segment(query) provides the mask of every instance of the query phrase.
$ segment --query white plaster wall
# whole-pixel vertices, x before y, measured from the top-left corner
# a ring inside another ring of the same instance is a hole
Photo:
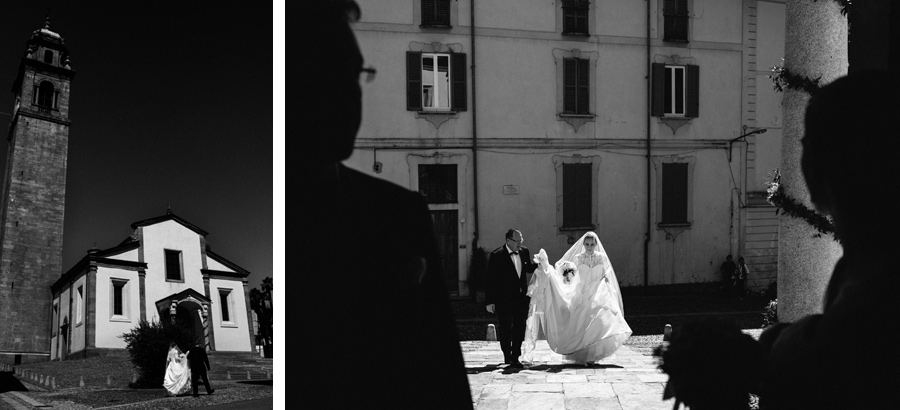
[[[230,268],[215,260],[207,255],[207,268],[213,270],[229,272],[234,272],[234,270]]]
[[[243,285],[241,281],[236,281],[217,279],[210,279],[210,289],[212,304],[210,311],[215,334],[215,347],[217,351],[251,351],[247,313],[247,306],[248,302],[244,297]],[[230,313],[232,325],[223,325],[221,312],[219,292],[220,289],[231,289],[232,304]]]
[[[78,352],[85,348],[85,334],[86,324],[85,320],[87,316],[87,301],[89,297],[89,292],[93,291],[85,286],[86,280],[85,276],[82,276],[74,282],[71,287],[71,292],[75,295],[72,299],[72,310],[70,319],[70,327],[74,327],[70,335],[70,353]],[[76,301],[78,286],[83,286],[82,322],[77,325],[77,319],[78,315],[76,311],[77,302]]]
[[[784,56],[785,30],[785,3],[780,3],[760,1],[758,5],[757,62],[757,126],[768,128],[767,133],[756,137],[756,174],[752,184],[747,190],[764,191],[767,187],[766,182],[770,180],[773,170],[780,167],[781,161],[782,121],[782,102],[783,94],[775,91],[770,80],[767,76],[770,72],[771,67],[780,65]]]
[[[127,261],[135,262],[139,262],[139,249],[136,249],[131,250],[127,251],[117,254],[108,256],[108,258]]]
[[[596,84],[597,99],[596,122],[596,138],[627,138],[646,139],[647,90],[648,84],[645,76],[647,75],[646,50],[642,47],[610,44],[600,45],[600,56],[598,60]]]
[[[594,2],[596,21],[596,30],[598,35],[631,37],[646,38],[646,30],[647,12],[646,1],[599,0]],[[657,2],[653,0],[649,0],[651,4],[653,20],[656,18],[655,9]],[[655,32],[651,32],[651,36],[655,38]],[[651,27],[655,29],[655,24],[651,23]]]
[[[688,38],[694,41],[741,44],[742,40],[742,1],[704,0],[692,0],[692,6],[689,10],[691,17],[690,22],[692,35]]]
[[[97,271],[96,336],[96,348],[126,348],[126,343],[120,336],[137,326],[140,319],[139,286],[139,278],[137,272],[128,270],[100,266]],[[112,278],[127,280],[128,282],[123,292],[123,304],[125,320],[121,317],[112,318],[112,286],[111,282]]]
[[[571,126],[557,120],[557,73],[556,62],[553,52],[554,48],[565,49],[579,48],[586,51],[595,49],[592,45],[582,43],[548,42],[516,38],[491,37],[480,38],[477,47],[479,56],[485,56],[477,60],[478,72],[478,138],[559,138],[575,134]],[[580,128],[578,134],[588,136],[593,134],[593,123],[588,123]]]
[[[403,24],[413,24],[414,20],[413,18],[414,0],[360,0],[356,2],[360,6],[361,15],[360,22],[386,23]]]
[[[560,7],[559,3],[545,0],[516,0],[514,4],[504,1],[482,1],[476,3],[476,28],[494,28],[549,32],[557,31],[556,23],[557,7]],[[459,2],[462,10],[462,3],[466,3],[463,10],[466,18],[465,24],[469,26],[469,6],[468,2]]]
[[[59,325],[62,321],[63,315],[61,311],[57,311],[55,320],[51,316],[51,336],[50,359],[53,360],[58,357],[58,341],[60,340],[59,329]],[[62,309],[62,304],[60,300],[60,296],[55,296],[51,302],[51,310],[54,303],[58,305],[58,309]]]
[[[144,256],[147,267],[145,282],[147,320],[160,320],[155,303],[163,298],[190,288],[201,294],[205,294],[201,270],[202,264],[200,249],[200,239],[198,234],[175,221],[171,220],[143,227],[143,238]],[[164,249],[178,250],[182,251],[182,272],[185,282],[166,282]]]

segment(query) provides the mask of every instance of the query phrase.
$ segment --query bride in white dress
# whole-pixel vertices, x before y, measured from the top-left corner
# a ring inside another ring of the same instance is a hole
[[[186,393],[190,390],[191,386],[190,380],[191,374],[189,363],[185,354],[181,352],[176,343],[172,342],[170,346],[166,362],[166,371],[163,386],[166,389],[169,396],[175,396]]]
[[[564,360],[585,365],[612,355],[633,333],[625,320],[621,292],[614,272],[608,257],[595,232],[588,232],[579,239],[553,267],[549,265],[546,252],[542,249],[533,258],[539,265],[528,288],[528,294],[531,298],[521,361],[533,363],[533,353],[536,342],[541,335],[545,336],[551,349],[556,353],[564,355]]]

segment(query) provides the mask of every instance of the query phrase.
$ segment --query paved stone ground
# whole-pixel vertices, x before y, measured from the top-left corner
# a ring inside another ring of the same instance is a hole
[[[637,351],[628,346],[623,346],[613,355],[588,368],[581,365],[562,363],[562,356],[551,351],[546,341],[539,341],[535,353],[535,362],[524,369],[509,369],[502,365],[503,359],[498,342],[472,341],[462,341],[461,345],[468,374],[473,403],[478,410],[512,409],[519,410],[539,409],[568,410],[593,409],[618,410],[671,410],[675,400],[662,401],[663,389],[669,377],[657,369],[656,358]]]

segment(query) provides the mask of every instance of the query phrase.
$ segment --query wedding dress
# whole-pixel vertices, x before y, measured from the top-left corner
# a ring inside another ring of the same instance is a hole
[[[175,396],[186,393],[190,390],[191,386],[190,380],[191,376],[190,367],[186,355],[182,353],[177,347],[173,347],[169,352],[167,357],[166,370],[163,386],[167,391],[170,396]]]
[[[595,233],[588,232],[553,266],[548,265],[546,252],[542,249],[534,258],[539,265],[529,285],[528,294],[531,298],[521,361],[534,362],[533,354],[537,339],[546,339],[553,352],[564,355],[565,362],[583,363],[599,360],[613,354],[633,332],[624,319],[624,311],[620,289],[610,262]],[[568,261],[578,268],[570,282],[562,275],[561,266]],[[593,237],[597,248],[592,253],[585,250],[583,243],[586,237]]]

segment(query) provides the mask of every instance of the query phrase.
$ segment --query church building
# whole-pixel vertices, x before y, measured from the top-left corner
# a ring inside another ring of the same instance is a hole
[[[126,343],[120,336],[136,327],[141,320],[151,321],[174,321],[190,328],[197,340],[210,351],[225,352],[251,352],[254,344],[248,284],[249,272],[212,251],[205,241],[207,232],[168,211],[165,215],[132,223],[133,234],[118,245],[107,249],[93,249],[52,285],[52,315],[50,360],[58,360],[113,354],[124,354]]]
[[[93,249],[67,272],[62,265],[62,253],[66,187],[66,164],[70,123],[69,116],[70,85],[75,75],[63,37],[50,29],[49,17],[43,28],[34,31],[27,42],[12,89],[15,96],[15,104],[7,137],[8,147],[0,208],[0,362],[20,363],[125,353],[126,344],[120,336],[136,327],[142,321],[173,321],[187,328],[208,351],[252,353],[255,340],[252,327],[248,280],[249,272],[210,250],[206,242],[207,232],[171,213],[132,223],[133,234],[118,245],[108,249]]]

